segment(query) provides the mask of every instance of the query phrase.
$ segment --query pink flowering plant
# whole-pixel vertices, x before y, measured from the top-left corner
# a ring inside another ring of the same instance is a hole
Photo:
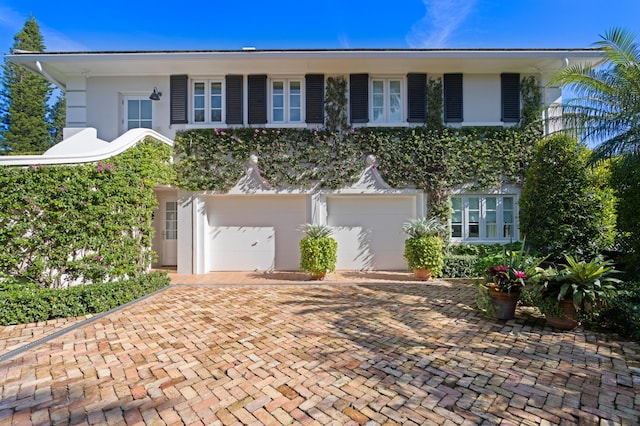
[[[486,280],[487,287],[496,291],[509,293],[514,292],[519,292],[521,287],[525,287],[525,281],[527,278],[527,274],[523,271],[517,269],[511,266],[501,264],[501,265],[490,266],[487,270],[487,282]]]
[[[496,291],[505,293],[518,292],[526,285],[527,281],[532,280],[539,276],[543,272],[539,265],[545,259],[529,255],[525,250],[523,241],[522,246],[519,250],[505,250],[499,262],[486,268],[486,276],[485,287]]]

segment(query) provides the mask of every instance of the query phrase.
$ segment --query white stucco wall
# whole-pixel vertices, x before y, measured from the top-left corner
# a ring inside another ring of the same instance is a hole
[[[128,95],[141,96],[147,99],[155,87],[162,93],[161,100],[152,102],[153,110],[153,130],[174,140],[175,132],[169,129],[169,77],[155,76],[148,77],[90,77],[86,79],[86,126],[98,128],[98,137],[105,140],[113,140],[125,131],[123,120],[124,109],[123,98]],[[69,122],[69,127],[78,127],[70,125],[74,123]]]

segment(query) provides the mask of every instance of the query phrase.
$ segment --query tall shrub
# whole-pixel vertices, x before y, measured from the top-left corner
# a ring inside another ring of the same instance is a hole
[[[558,255],[565,253],[582,259],[591,257],[600,251],[612,247],[615,231],[615,212],[613,191],[606,186],[606,168],[589,168],[590,150],[568,135],[558,134],[542,140],[537,146],[526,174],[525,181],[520,200],[520,225],[522,234],[526,236],[527,241],[536,251]]]
[[[147,270],[153,257],[151,242],[153,234],[152,215],[157,203],[153,191],[154,184],[172,182],[172,170],[169,162],[171,148],[159,142],[143,142],[114,158],[93,164],[65,166],[0,167],[0,188],[11,188],[0,193],[0,272],[37,283],[42,287],[62,287],[71,282],[92,283],[138,276]]]

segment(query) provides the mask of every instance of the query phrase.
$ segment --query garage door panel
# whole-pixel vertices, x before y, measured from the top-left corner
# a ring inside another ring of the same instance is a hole
[[[275,258],[275,229],[271,227],[264,227],[224,226],[222,227],[212,227],[211,232],[211,270],[237,271],[256,270],[270,270],[274,268]]]
[[[306,200],[304,196],[271,195],[267,196],[214,196],[209,199],[207,206],[207,220],[212,231],[225,229],[232,241],[235,235],[241,248],[229,254],[234,256],[235,260],[230,260],[223,249],[217,249],[211,233],[210,246],[210,270],[229,270],[230,265],[239,270],[245,271],[274,269],[283,270],[297,270],[299,266],[299,241],[302,235],[298,228],[306,221]],[[266,260],[266,250],[271,250],[270,261]],[[266,229],[272,230],[268,235],[263,233]],[[266,245],[267,241],[274,246]],[[260,253],[264,248],[265,252]]]
[[[415,197],[405,196],[336,196],[327,198],[327,223],[336,230],[336,239],[339,243],[337,269],[379,269],[402,270],[407,268],[403,255],[405,237],[402,231],[402,225],[409,220],[415,218]]]

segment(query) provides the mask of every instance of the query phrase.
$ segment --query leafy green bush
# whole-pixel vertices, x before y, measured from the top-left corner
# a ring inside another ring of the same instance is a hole
[[[23,277],[44,287],[62,287],[69,282],[80,281],[84,283],[102,282],[140,275],[146,271],[154,255],[150,248],[153,234],[152,216],[157,204],[153,189],[158,183],[172,183],[173,173],[170,162],[171,148],[160,142],[147,140],[116,156],[97,164],[18,167],[0,167],[0,188],[11,188],[0,193],[0,272],[16,277]]]
[[[419,238],[408,238],[405,242],[404,257],[407,261],[409,269],[425,269],[430,271],[432,277],[440,277],[444,266],[443,239],[437,236],[433,235]]]
[[[617,296],[612,299],[605,310],[600,314],[600,318],[609,329],[625,337],[640,341],[640,280],[623,284],[619,287],[620,291]]]
[[[300,269],[305,270],[315,277],[322,278],[328,272],[334,271],[337,260],[337,242],[331,237],[333,230],[329,227],[325,225],[318,225],[306,224],[301,226],[301,230],[307,235],[300,241]]]
[[[471,254],[449,254],[444,256],[444,265],[442,273],[444,277],[453,278],[474,278],[479,275],[475,272],[475,266],[478,260],[478,256]]]
[[[0,325],[19,324],[46,321],[50,319],[81,316],[106,311],[141,297],[169,285],[169,278],[165,272],[154,272],[137,277],[122,281],[76,286],[64,289],[52,288],[40,288],[31,286],[0,288]]]
[[[534,250],[560,257],[564,254],[570,254],[581,259],[591,258],[603,250],[608,249],[612,246],[615,234],[615,199],[612,190],[605,185],[609,177],[605,165],[593,169],[589,164],[591,154],[588,148],[567,135],[559,134],[547,138],[539,143],[527,171],[520,201],[520,225],[522,234],[527,236],[527,241]]]

